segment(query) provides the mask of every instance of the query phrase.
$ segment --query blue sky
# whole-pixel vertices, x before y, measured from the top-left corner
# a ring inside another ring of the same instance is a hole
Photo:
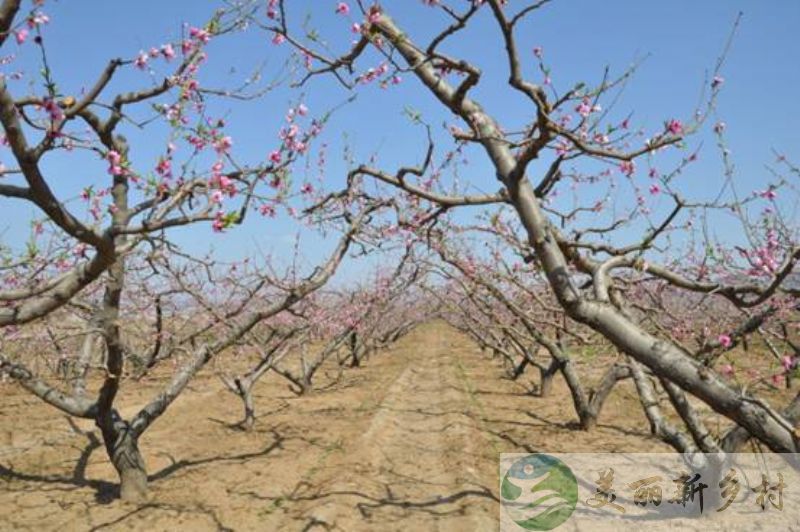
[[[726,82],[718,104],[718,117],[726,122],[738,180],[744,191],[763,188],[770,178],[764,166],[773,162],[772,148],[793,157],[798,151],[800,112],[794,99],[800,82],[800,39],[795,38],[800,18],[800,2],[790,0],[758,1],[673,1],[669,2],[558,0],[533,14],[518,35],[528,74],[538,80],[531,48],[542,46],[555,84],[563,90],[578,81],[597,82],[605,65],[620,73],[637,58],[648,57],[616,106],[620,117],[632,111],[634,124],[655,132],[667,118],[690,119],[705,79],[722,49],[739,10],[745,13],[722,72]],[[110,57],[133,57],[142,49],[178,38],[184,21],[199,26],[218,4],[203,0],[156,1],[86,0],[73,2],[47,1],[45,11],[53,21],[44,29],[50,62],[63,93],[77,93],[92,82]],[[341,183],[347,167],[341,153],[346,144],[352,148],[358,163],[374,153],[386,169],[419,161],[425,143],[419,132],[401,112],[410,105],[435,127],[454,120],[407,74],[402,84],[385,91],[375,86],[360,87],[358,99],[334,115],[322,138],[329,145],[324,184],[331,189]],[[240,160],[262,161],[277,142],[276,137],[286,109],[302,97],[313,113],[321,113],[345,100],[350,94],[329,79],[315,79],[302,89],[282,88],[255,102],[216,101],[211,108],[227,118]],[[487,12],[476,19],[473,26],[444,50],[475,62],[485,73],[475,96],[506,125],[525,123],[533,110],[505,86],[507,73],[498,32]],[[280,71],[289,50],[286,46],[275,47],[263,31],[253,28],[246,33],[212,43],[204,79],[213,85],[238,84],[263,62],[267,77]],[[179,231],[177,238],[195,252],[212,246],[225,258],[240,258],[258,250],[280,252],[301,228],[289,219],[257,219],[223,236],[213,234],[208,226]],[[105,181],[105,166],[94,158],[53,156],[44,166],[61,197],[75,197],[85,185]],[[306,14],[335,51],[343,51],[349,42],[349,21],[333,12],[336,2],[325,0],[288,0],[291,19],[300,22]],[[440,29],[446,20],[417,0],[383,1],[384,7],[413,38],[422,40]],[[683,188],[689,194],[700,198],[716,192],[722,169],[710,135],[700,135],[693,143],[704,142],[704,151],[686,176]],[[11,246],[24,240],[33,209],[19,202],[0,198],[0,239]],[[156,127],[141,131],[131,127],[123,131],[133,145],[132,158],[143,167],[153,166],[166,141],[166,129]],[[492,171],[479,152],[471,149],[461,175],[478,189],[497,190]],[[3,71],[24,70],[30,80],[38,69],[36,49],[28,44],[20,48],[10,39],[1,54],[19,53],[19,57]],[[129,67],[112,89],[149,85],[148,75]],[[306,234],[307,254],[312,261],[327,249],[318,236]],[[9,82],[14,95],[25,94],[28,81]],[[363,70],[378,63],[373,55],[360,65]],[[8,152],[0,152],[0,161],[11,165]],[[735,237],[720,226],[719,235]],[[361,270],[357,265],[345,277]]]

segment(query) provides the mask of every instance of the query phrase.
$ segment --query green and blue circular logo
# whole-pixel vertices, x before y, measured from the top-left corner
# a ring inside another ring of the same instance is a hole
[[[543,454],[532,454],[516,460],[504,476],[501,483],[501,502],[504,510],[515,523],[524,529],[544,531],[551,530],[565,522],[572,514],[577,503],[578,493],[577,481],[570,468],[557,458]]]

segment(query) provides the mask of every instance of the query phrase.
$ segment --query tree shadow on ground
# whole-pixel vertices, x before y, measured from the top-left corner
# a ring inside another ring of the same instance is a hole
[[[213,510],[202,505],[198,505],[190,507],[170,505],[165,503],[149,502],[137,506],[124,514],[107,521],[98,524],[89,529],[92,532],[109,529],[124,522],[130,518],[148,511],[155,510],[178,512],[183,515],[189,513],[201,514],[209,517],[215,526],[218,532],[234,532],[234,529],[224,525],[217,514]]]
[[[102,447],[102,443],[93,430],[84,431],[80,429],[70,417],[65,416],[67,422],[74,433],[85,437],[88,441],[81,451],[71,476],[47,475],[40,475],[17,471],[10,467],[0,465],[0,478],[7,481],[15,480],[37,484],[48,484],[73,486],[69,488],[62,488],[66,490],[84,488],[88,487],[95,491],[95,501],[101,504],[107,504],[118,496],[119,489],[116,484],[103,480],[87,479],[85,474],[90,457],[95,450]]]
[[[222,455],[214,456],[198,459],[184,459],[176,460],[169,454],[163,453],[172,463],[155,473],[148,476],[148,481],[153,482],[159,481],[172,475],[179,471],[193,468],[215,463],[234,462],[241,462],[257,458],[261,458],[266,456],[275,450],[283,448],[283,444],[286,438],[276,431],[270,430],[274,440],[262,449],[257,451],[230,455]]]
[[[57,490],[68,491],[87,487],[95,490],[95,501],[100,504],[108,504],[119,498],[119,484],[103,480],[91,479],[86,478],[86,469],[92,453],[103,445],[99,438],[93,430],[83,431],[76,426],[70,417],[66,419],[73,431],[87,438],[88,442],[82,450],[71,475],[55,475],[35,474],[18,471],[0,464],[0,479],[7,481],[15,480],[35,484],[50,484],[55,485]],[[196,459],[185,459],[175,460],[172,456],[166,455],[172,463],[147,477],[149,482],[157,482],[171,476],[180,471],[215,463],[234,462],[240,462],[263,457],[282,447],[286,438],[274,429],[269,431],[274,439],[267,446],[258,451],[228,455],[219,455]],[[40,488],[23,488],[19,491],[34,491]]]
[[[382,483],[383,495],[377,495],[363,492],[356,489],[338,489],[326,490],[317,488],[308,482],[301,480],[290,494],[274,496],[263,495],[253,491],[245,491],[236,493],[261,501],[268,501],[277,506],[285,507],[286,503],[318,502],[338,498],[356,498],[355,502],[352,506],[364,520],[370,521],[375,515],[383,510],[400,510],[402,514],[395,516],[395,520],[399,521],[408,517],[409,513],[418,512],[438,518],[466,515],[469,510],[474,507],[475,499],[499,502],[497,495],[490,489],[481,485],[444,494],[418,498],[406,498],[395,496],[389,483]],[[317,526],[329,529],[337,528],[336,524],[327,522],[317,516],[309,516],[307,512],[302,511],[295,517],[305,523],[303,530],[308,530]],[[390,516],[381,513],[380,521],[383,525],[393,520]],[[313,493],[302,493],[311,489]]]

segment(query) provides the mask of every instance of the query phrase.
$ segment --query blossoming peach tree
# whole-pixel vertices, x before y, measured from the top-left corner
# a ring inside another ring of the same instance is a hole
[[[529,365],[539,369],[538,396],[545,397],[550,393],[554,376],[560,373],[567,385],[582,429],[589,430],[595,426],[605,401],[618,381],[630,376],[630,371],[622,360],[608,365],[597,386],[589,391],[575,365],[571,351],[607,350],[605,345],[586,328],[568,318],[552,297],[531,265],[509,264],[499,248],[492,249],[488,257],[482,260],[463,248],[455,247],[455,238],[449,238],[447,244],[437,243],[442,265],[440,272],[454,287],[446,293],[449,311],[448,318],[456,327],[468,333],[483,347],[504,358],[509,364],[509,378],[518,379]],[[546,359],[540,360],[539,351],[546,353]]]
[[[320,34],[299,29],[291,1],[269,0],[266,21],[260,21],[276,42],[287,43],[306,61],[305,87],[328,83],[367,90],[370,83],[389,89],[409,77],[398,89],[441,105],[443,120],[456,121],[430,138],[422,165],[387,171],[374,161],[354,167],[349,177],[390,196],[386,186],[436,211],[420,222],[433,225],[456,209],[483,206],[512,221],[508,226],[523,248],[522,258],[541,273],[554,299],[569,319],[598,333],[629,359],[638,386],[647,387],[644,371],[661,381],[677,407],[685,405],[685,393],[698,399],[735,424],[737,434],[754,437],[775,452],[797,452],[799,444],[794,403],[784,412],[757,395],[757,390],[730,379],[731,367],[713,364],[749,336],[792,323],[799,291],[793,273],[800,251],[796,222],[778,199],[798,170],[781,157],[769,184],[748,194],[740,191],[725,142],[726,124],[715,120],[717,97],[725,84],[722,74],[727,45],[706,80],[702,104],[685,119],[669,116],[656,126],[636,125],[631,115],[612,111],[637,66],[612,76],[608,68],[597,83],[558,87],[543,47],[523,40],[525,25],[551,3],[478,0],[468,2],[428,1],[418,3],[418,9],[429,9],[426,27],[439,20],[439,31],[402,26],[392,16],[393,2],[344,1],[330,7],[349,22],[340,30],[351,35],[325,42]],[[700,153],[692,144],[693,135],[706,132],[717,136],[722,162],[718,187],[710,197],[691,198],[685,181]],[[486,80],[478,62],[464,56],[475,50],[460,45],[475,25],[489,21],[492,33],[481,38],[499,40],[497,60],[505,64],[505,78]],[[722,309],[724,318],[703,330],[681,319],[651,319],[657,305],[695,305],[699,299],[706,308]],[[464,156],[484,157],[478,171],[490,172],[494,179],[463,179],[466,170],[447,172],[437,163]],[[518,111],[504,123],[488,110],[498,98],[518,102]],[[740,224],[742,239],[717,237],[708,227],[719,222]],[[715,450],[721,443],[699,430],[691,431],[698,448]],[[681,341],[689,330],[697,337],[700,347]],[[419,128],[425,119],[417,112],[414,120]],[[646,306],[659,293],[664,301]]]
[[[228,389],[243,401],[244,417],[238,426],[246,430],[252,429],[256,420],[256,406],[252,396],[256,384],[271,371],[285,379],[293,393],[301,395],[311,391],[314,377],[326,362],[336,358],[340,364],[335,365],[341,375],[342,367],[357,367],[372,351],[389,346],[428,318],[429,305],[408,288],[424,279],[410,249],[402,257],[396,268],[387,271],[383,267],[371,273],[372,278],[362,286],[348,286],[339,290],[321,290],[310,296],[293,308],[291,314],[283,313],[251,330],[245,338],[239,351],[219,371],[220,377]],[[277,287],[283,283],[277,281],[272,284]]]
[[[303,103],[294,104],[286,113],[286,122],[275,126],[276,138],[259,159],[246,161],[236,154],[227,121],[214,101],[256,100],[268,94],[272,85],[223,88],[206,86],[200,72],[212,62],[207,49],[217,39],[238,39],[256,3],[225,5],[200,26],[185,25],[179,38],[123,59],[111,58],[96,78],[69,95],[58,81],[59,65],[50,64],[49,24],[45,1],[4,0],[0,6],[0,47],[32,50],[40,68],[28,86],[18,82],[26,76],[14,70],[14,54],[9,52],[0,85],[0,119],[3,144],[0,199],[31,206],[35,211],[27,244],[4,244],[0,280],[0,373],[68,416],[93,420],[101,432],[109,458],[119,475],[122,499],[140,499],[146,494],[148,475],[137,444],[143,432],[161,416],[201,368],[261,323],[296,305],[330,279],[367,222],[384,204],[343,191],[306,215],[311,225],[323,222],[338,244],[309,274],[299,267],[279,285],[270,272],[281,266],[265,258],[231,270],[216,257],[197,257],[183,249],[173,237],[176,228],[199,224],[197,231],[230,232],[254,210],[268,218],[280,209],[299,219],[305,216],[295,209],[314,202],[312,186],[293,187],[290,175],[295,162],[306,157],[323,128],[324,118],[313,119]],[[136,386],[125,376],[142,377],[164,360],[174,362],[174,372],[161,391],[128,420],[114,407],[125,386]],[[154,161],[127,140],[145,128],[165,138],[161,154]],[[96,176],[84,182],[65,178],[76,171]],[[198,320],[181,321],[180,313],[196,309]],[[50,361],[56,359],[57,376],[47,372]],[[196,289],[207,290],[200,299],[192,296]],[[141,82],[127,76],[141,72]]]

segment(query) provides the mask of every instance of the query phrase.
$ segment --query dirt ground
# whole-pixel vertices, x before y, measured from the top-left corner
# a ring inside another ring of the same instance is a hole
[[[151,479],[151,502],[139,506],[114,499],[116,477],[90,421],[72,421],[13,385],[0,386],[0,530],[429,530],[496,530],[498,525],[498,454],[504,452],[654,452],[670,450],[648,434],[648,426],[629,380],[614,389],[594,432],[574,429],[575,417],[566,387],[557,379],[551,397],[541,398],[528,394],[534,374],[515,382],[504,378],[500,362],[491,360],[463,336],[443,324],[432,323],[418,329],[391,348],[372,357],[360,368],[346,370],[337,380],[333,366],[318,376],[318,391],[296,398],[281,378],[270,374],[256,386],[257,425],[250,433],[232,427],[241,417],[241,404],[210,371],[200,376],[143,437],[141,445]],[[124,383],[121,410],[124,416],[132,413],[157,391],[159,382]],[[578,367],[585,376],[598,364],[588,361]]]

